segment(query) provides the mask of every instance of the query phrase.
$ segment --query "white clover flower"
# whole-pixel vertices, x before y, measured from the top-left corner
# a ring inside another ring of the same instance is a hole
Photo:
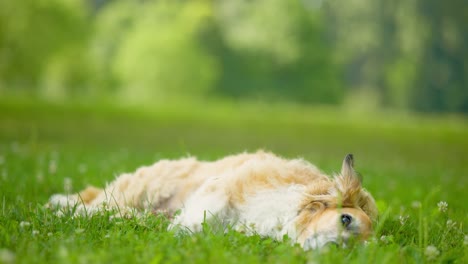
[[[36,176],[36,180],[39,182],[43,182],[44,178],[44,176],[42,172],[37,172]]]
[[[32,224],[29,222],[25,221],[21,221],[19,225],[21,229],[22,228],[28,227]]]
[[[447,211],[448,207],[448,203],[444,201],[441,201],[437,203],[438,208],[440,212],[445,213]]]
[[[61,210],[59,210],[55,212],[55,215],[58,217],[64,217],[65,215],[65,213]]]
[[[419,201],[413,201],[411,204],[411,206],[415,209],[421,208],[421,202]]]
[[[70,193],[72,190],[72,180],[70,178],[66,177],[65,179],[64,177],[64,189],[66,193]]]
[[[57,162],[54,160],[50,160],[49,163],[49,173],[51,174],[55,174],[57,170]]]
[[[50,233],[46,233],[48,234],[46,235],[50,237],[54,235],[53,234],[52,232],[48,232]]]
[[[448,229],[451,229],[455,227],[457,223],[456,222],[451,220],[450,218],[448,221],[447,219],[446,225]]]
[[[39,234],[40,232],[37,230],[32,230],[32,235],[35,236]]]
[[[464,244],[465,246],[468,245],[468,235],[465,235],[464,238]]]
[[[387,236],[383,235],[380,237],[380,241],[385,244],[388,244],[389,242],[389,240]]]
[[[410,216],[404,216],[400,215],[399,218],[400,224],[403,226],[407,221],[409,217]]]
[[[431,245],[427,246],[424,253],[428,261],[429,260],[435,260],[438,256],[440,253],[440,252],[435,246]]]

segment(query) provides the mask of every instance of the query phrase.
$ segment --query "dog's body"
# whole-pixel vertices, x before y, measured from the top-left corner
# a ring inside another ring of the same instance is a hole
[[[377,212],[373,198],[363,189],[352,166],[352,156],[348,155],[344,160],[341,174],[332,179],[320,172],[316,167],[301,159],[286,160],[269,153],[260,151],[253,154],[246,153],[227,157],[218,161],[210,162],[199,161],[193,157],[173,161],[162,160],[151,166],[139,168],[135,173],[121,175],[103,190],[91,186],[76,195],[53,195],[49,204],[62,207],[75,206],[78,211],[94,212],[104,205],[121,210],[127,208],[162,210],[172,213],[182,210],[173,220],[171,227],[182,225],[194,231],[200,230],[202,222],[213,218],[240,231],[281,239],[284,235],[288,235],[292,241],[300,243],[304,248],[317,248],[329,242],[336,243],[345,242],[351,237],[365,237],[371,232],[371,219],[375,219]]]

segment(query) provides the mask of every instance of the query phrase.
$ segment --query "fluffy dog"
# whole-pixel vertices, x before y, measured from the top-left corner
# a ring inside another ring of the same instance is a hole
[[[357,174],[353,168],[353,157],[350,153],[344,159],[340,174],[330,178],[313,165],[302,159],[287,160],[270,153],[259,151],[251,154],[246,153],[230,156],[212,162],[200,161],[192,157],[175,160],[162,160],[148,167],[141,167],[134,173],[120,175],[104,189],[89,187],[78,194],[70,195],[55,195],[50,198],[49,204],[58,207],[74,206],[79,212],[94,213],[104,206],[124,210],[130,208],[142,210],[164,210],[171,214],[180,209],[180,214],[175,216],[170,227],[182,226],[194,231],[200,231],[203,222],[214,218],[226,225],[243,232],[281,239],[286,235],[306,249],[317,248],[329,243],[346,244],[351,238],[364,239],[372,232],[372,222],[377,216],[375,201],[369,193],[362,188]]]

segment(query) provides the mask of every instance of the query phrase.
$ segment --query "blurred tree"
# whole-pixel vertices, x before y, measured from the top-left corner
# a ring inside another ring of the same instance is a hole
[[[125,37],[134,29],[134,25],[141,8],[137,1],[115,1],[105,4],[101,0],[93,1],[96,14],[94,21],[94,30],[92,38],[90,42],[90,48],[89,53],[93,64],[96,70],[99,74],[95,74],[94,85],[100,88],[101,96],[107,96],[114,95],[119,89],[119,76],[116,75],[113,69],[114,61],[120,46],[124,41]]]
[[[435,111],[440,112],[444,111],[468,113],[468,33],[467,29],[468,21],[468,6],[465,0],[438,1],[434,0],[418,0],[418,6],[421,16],[427,24],[428,29],[428,33],[425,39],[423,53],[421,57],[420,66],[414,88],[410,95],[411,105],[413,109],[423,111]]]
[[[78,97],[113,100],[117,97],[139,103],[185,98],[190,99],[213,95],[234,98],[256,98],[307,103],[324,103],[339,104],[346,95],[352,100],[359,99],[372,107],[379,106],[420,111],[435,111],[468,112],[468,34],[465,28],[468,23],[468,7],[463,0],[438,1],[434,0],[337,0],[331,1],[313,0],[96,0],[0,0],[0,93],[25,93],[66,100]],[[351,96],[360,92],[366,96]]]
[[[49,59],[63,53],[71,54],[73,49],[81,49],[88,36],[87,8],[83,5],[83,1],[77,0],[62,1],[58,0],[44,0],[40,1],[32,0],[11,1],[7,0],[0,0],[0,89],[20,90],[29,94],[38,94],[40,83],[50,62]],[[84,81],[86,75],[82,78],[71,78],[66,87],[71,83],[75,84],[79,81]],[[71,69],[68,73],[74,72]]]
[[[390,3],[388,2],[382,2],[382,6],[386,11],[384,16],[382,16],[383,29],[380,35],[384,40],[380,46],[383,49],[392,50],[391,54],[383,60],[384,66],[380,83],[380,89],[383,105],[388,106],[406,109],[410,108],[410,95],[416,84],[416,79],[420,61],[423,54],[424,43],[427,33],[427,28],[424,22],[418,14],[417,4],[415,0],[401,1],[403,0],[396,0]]]
[[[351,107],[358,105],[367,105],[371,107],[387,103],[388,97],[382,96],[385,91],[385,71],[389,61],[395,56],[394,29],[393,18],[394,1],[370,0],[337,0],[323,2],[324,17],[327,27],[327,34],[333,49],[334,58],[343,70],[343,77],[347,87],[347,96],[352,100]]]
[[[307,103],[339,103],[344,95],[338,67],[334,63],[331,56],[332,50],[328,47],[324,34],[324,29],[319,12],[314,8],[307,8],[302,2],[293,0],[289,1],[277,0],[233,1],[221,0],[215,2],[216,12],[214,33],[219,35],[217,50],[222,68],[221,78],[218,86],[221,93],[225,95],[237,97],[257,97],[268,99],[290,100]]]
[[[385,106],[422,111],[456,111],[467,112],[468,98],[467,66],[468,38],[465,27],[468,22],[468,7],[463,0],[442,1],[404,0],[387,1],[381,0],[361,0],[343,1],[337,0],[326,2],[327,19],[330,25],[329,30],[338,60],[344,66],[346,73],[346,82],[353,88],[377,92],[380,97],[380,103]]]
[[[199,43],[198,34],[205,20],[212,16],[210,1],[163,1],[126,2],[116,2],[106,6],[98,19],[98,29],[95,43],[101,65],[118,83],[120,87],[119,94],[121,98],[135,102],[165,100],[170,98],[195,97],[201,96],[211,89],[218,75],[215,58]]]

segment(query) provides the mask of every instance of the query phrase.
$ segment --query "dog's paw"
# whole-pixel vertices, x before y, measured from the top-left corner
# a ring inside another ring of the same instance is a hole
[[[192,232],[200,232],[202,229],[202,224],[204,220],[203,215],[202,213],[201,217],[195,217],[185,214],[187,213],[182,212],[181,214],[175,217],[175,218],[169,226],[168,229],[171,230],[186,230]]]

